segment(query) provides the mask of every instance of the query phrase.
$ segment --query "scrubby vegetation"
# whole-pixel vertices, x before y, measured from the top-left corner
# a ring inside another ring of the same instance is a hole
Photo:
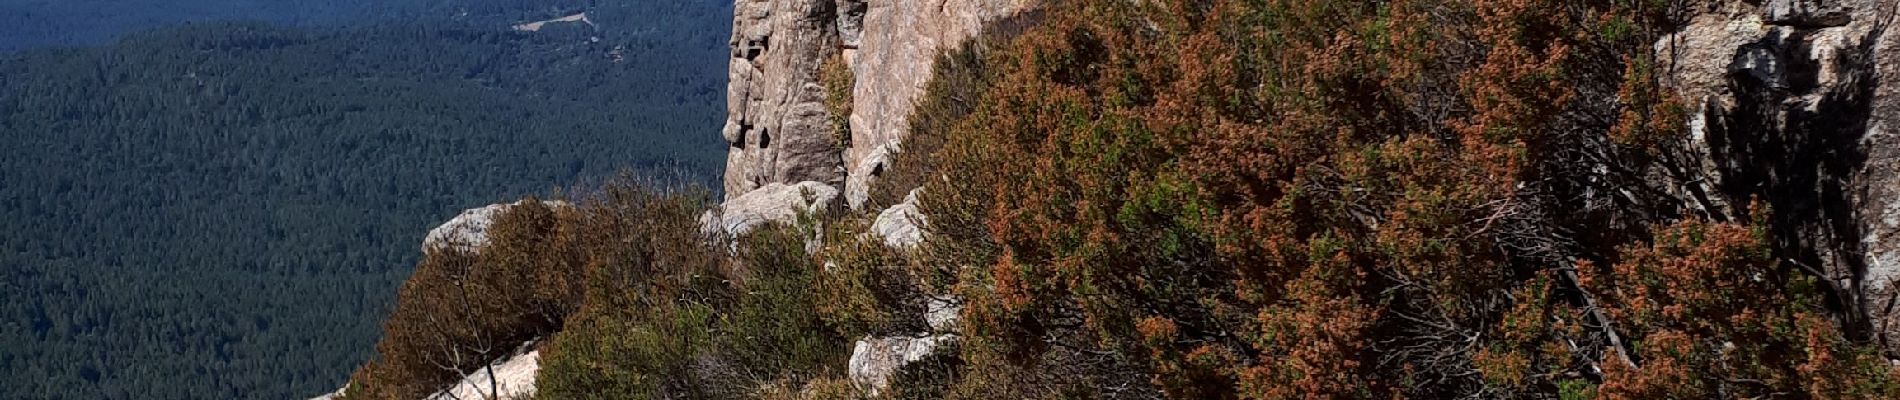
[[[782,226],[739,238],[736,254],[704,258],[719,262],[695,268],[680,268],[694,264],[660,264],[651,277],[666,278],[665,283],[644,285],[637,291],[608,294],[577,321],[583,325],[580,336],[563,332],[552,345],[538,399],[743,398],[757,394],[761,387],[774,382],[804,382],[818,376],[841,376],[846,354],[845,339],[834,334],[818,319],[811,289],[819,270],[804,250],[804,239],[793,230]]]
[[[961,358],[967,364],[950,397],[1370,398],[1547,397],[1592,393],[1611,398],[1799,396],[1817,398],[1893,397],[1894,370],[1868,344],[1846,341],[1809,274],[1774,257],[1761,208],[1754,223],[1680,212],[1681,200],[1645,179],[1683,139],[1681,106],[1657,85],[1648,47],[1685,5],[1666,2],[1413,1],[1382,3],[1334,2],[1056,2],[1029,33],[976,57],[967,50],[942,65],[978,69],[946,72],[918,114],[914,151],[892,173],[894,190],[921,185],[935,235],[918,262],[958,276],[950,288],[968,301]]]
[[[825,92],[825,106],[830,115],[833,140],[840,148],[850,147],[849,117],[853,107],[853,85],[856,79],[841,52],[827,59],[821,66],[820,76]]]
[[[553,207],[532,199],[499,215],[488,232],[492,245],[476,247],[463,243],[441,243],[431,248],[399,293],[397,308],[385,322],[384,336],[376,350],[384,356],[367,364],[357,373],[349,392],[350,398],[422,398],[501,357],[511,355],[517,345],[556,330],[580,306],[585,260],[577,257],[583,245],[578,213],[569,207]]]
[[[543,398],[849,398],[863,395],[839,374],[847,338],[926,332],[923,299],[959,298],[963,306],[956,344],[901,371],[887,396],[899,398],[1529,398],[1533,399],[1774,398],[1896,398],[1900,374],[1874,344],[1849,334],[1821,279],[1786,255],[1767,204],[1719,215],[1661,185],[1685,142],[1683,107],[1660,86],[1648,54],[1659,33],[1671,30],[1684,4],[1659,1],[1576,2],[1527,0],[1340,2],[1184,1],[1057,1],[943,57],[902,154],[871,203],[890,204],[919,186],[930,239],[917,250],[892,249],[863,236],[872,215],[821,216],[740,239],[736,247],[656,226],[680,257],[625,289],[589,285],[591,292],[616,293],[623,306],[577,314],[554,339]],[[1747,205],[1754,193],[1741,191],[1728,201]],[[823,231],[814,254],[803,241]]]
[[[818,376],[841,376],[846,342],[819,319],[813,288],[819,270],[804,249],[804,237],[789,225],[767,229],[733,240],[701,233],[697,218],[708,196],[688,192],[662,193],[626,179],[592,193],[577,207],[548,207],[533,201],[507,210],[490,229],[492,241],[475,252],[453,246],[433,248],[402,291],[396,312],[386,321],[378,359],[358,370],[346,395],[352,399],[410,399],[424,397],[508,354],[525,341],[553,336],[545,344],[537,397],[555,399],[734,398],[749,395],[770,382],[804,382]]]

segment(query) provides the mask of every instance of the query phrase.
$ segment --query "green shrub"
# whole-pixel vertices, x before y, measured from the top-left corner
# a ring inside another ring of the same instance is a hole
[[[824,104],[831,117],[833,139],[838,148],[849,148],[851,143],[850,115],[853,111],[855,77],[851,69],[840,52],[826,59],[821,66],[820,79],[826,94]]]
[[[570,322],[571,328],[556,335],[544,355],[537,396],[544,399],[743,398],[767,395],[762,390],[774,381],[800,383],[842,372],[847,342],[832,331],[818,316],[814,291],[817,268],[805,251],[802,236],[792,227],[776,226],[757,231],[737,240],[736,253],[729,257],[713,251],[710,258],[719,261],[695,266],[659,265],[661,273],[674,278],[633,284],[634,289],[602,299],[602,303],[622,306],[588,308]],[[680,247],[704,250],[726,247],[695,238]]]
[[[908,258],[862,231],[867,224],[863,218],[833,222],[824,236],[827,242],[818,255],[828,263],[816,277],[817,309],[824,320],[842,337],[853,338],[865,335],[923,331],[925,327],[920,316],[924,314],[922,296],[928,291],[917,277]]]

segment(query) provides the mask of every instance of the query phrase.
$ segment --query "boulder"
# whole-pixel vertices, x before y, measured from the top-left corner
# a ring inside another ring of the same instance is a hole
[[[962,299],[953,296],[947,297],[929,296],[926,300],[926,309],[925,320],[934,333],[952,333],[957,332],[962,308]]]
[[[738,236],[769,223],[795,223],[801,214],[818,215],[834,211],[837,206],[838,189],[820,182],[807,181],[795,184],[769,183],[759,188],[728,200],[701,216],[701,231],[709,235],[721,234]]]
[[[536,376],[539,369],[539,354],[534,341],[523,343],[513,354],[495,361],[489,368],[477,370],[462,378],[453,386],[426,397],[427,400],[511,399],[522,399],[531,398],[535,392]]]
[[[942,334],[917,337],[866,337],[855,342],[852,355],[848,362],[848,370],[849,378],[856,387],[874,397],[889,387],[891,378],[904,366],[931,356],[939,347],[956,340],[955,335]]]
[[[924,241],[924,227],[928,225],[927,216],[920,212],[917,205],[917,199],[920,188],[911,191],[902,203],[890,207],[879,213],[872,226],[872,232],[881,237],[886,245],[895,249],[908,250],[916,248]]]
[[[962,302],[958,297],[926,297],[926,320],[932,332],[907,336],[867,336],[855,342],[852,354],[848,362],[848,375],[855,386],[874,397],[889,387],[891,378],[903,367],[933,355],[941,347],[954,342],[958,337],[956,333]]]
[[[495,204],[466,210],[452,219],[430,230],[425,237],[422,247],[425,250],[442,246],[452,246],[467,251],[478,251],[489,242],[487,232],[495,219],[503,212],[529,200],[523,200],[512,203]],[[543,205],[554,208],[563,208],[571,206],[565,201],[541,201]]]

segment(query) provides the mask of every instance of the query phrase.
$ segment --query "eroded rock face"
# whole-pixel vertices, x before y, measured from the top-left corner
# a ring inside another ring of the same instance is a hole
[[[1896,136],[1896,129],[1900,129],[1900,79],[1900,29],[1889,27],[1868,33],[1878,36],[1860,39],[1872,58],[1864,61],[1872,67],[1862,84],[1869,86],[1865,131],[1857,139],[1866,162],[1856,171],[1856,184],[1852,195],[1858,204],[1858,217],[1865,254],[1866,273],[1864,278],[1877,293],[1868,297],[1870,309],[1877,312],[1892,312],[1882,309],[1889,296],[1894,294],[1900,275],[1900,136]],[[1892,16],[1900,6],[1890,1],[1883,9],[1889,23],[1898,21]],[[1873,18],[1862,17],[1855,20],[1854,24],[1866,24],[1860,20]]]
[[[730,148],[724,188],[728,196],[738,196],[770,183],[813,181],[829,183],[842,182],[841,148],[830,133],[830,115],[824,104],[826,94],[818,79],[824,61],[839,50],[837,7],[832,0],[740,0],[736,3],[729,75],[728,101],[729,115],[722,134]]]
[[[1879,335],[1896,277],[1900,277],[1900,222],[1900,140],[1892,132],[1900,107],[1900,37],[1889,25],[1895,22],[1896,2],[1885,0],[1771,0],[1759,3],[1738,1],[1717,2],[1694,14],[1685,27],[1656,44],[1667,82],[1695,110],[1689,122],[1691,146],[1699,163],[1690,179],[1668,185],[1693,208],[1714,216],[1741,221],[1750,196],[1761,197],[1773,208],[1772,221],[1781,253],[1794,256],[1786,262],[1823,272],[1850,314],[1870,317],[1846,321],[1849,334]]]
[[[770,183],[745,194],[728,200],[715,209],[701,216],[702,231],[710,235],[722,233],[731,236],[738,236],[770,223],[794,223],[801,214],[823,214],[836,209],[839,190],[821,182],[807,181],[796,184]]]
[[[768,184],[813,181],[844,186],[848,205],[856,209],[868,196],[870,184],[886,168],[908,131],[908,119],[932,74],[937,54],[980,33],[986,24],[1015,15],[1028,7],[1032,0],[950,0],[927,2],[903,2],[851,0],[739,0],[736,6],[728,94],[729,117],[722,134],[730,149],[724,187],[728,196],[739,196]],[[833,137],[820,72],[826,60],[840,54],[857,77],[852,92],[851,134],[848,145]]]
[[[1762,5],[1763,11],[1768,21],[1777,25],[1800,27],[1826,27],[1847,25],[1853,19],[1849,14],[1856,11],[1854,5],[1844,3],[1865,3],[1858,2],[1819,0],[1769,0]],[[1863,12],[1872,12],[1871,9]]]
[[[850,148],[845,151],[844,160],[850,172],[846,188],[848,205],[855,209],[861,206],[872,184],[909,131],[908,119],[931,77],[937,55],[980,33],[986,25],[1019,14],[1033,3],[1028,0],[942,0],[927,2],[883,1],[870,2],[863,16],[860,45],[845,52],[857,80],[853,92],[853,112],[850,117],[851,133]]]

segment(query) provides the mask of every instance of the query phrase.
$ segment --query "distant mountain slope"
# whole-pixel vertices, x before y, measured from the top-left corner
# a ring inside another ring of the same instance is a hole
[[[0,0],[0,53],[51,46],[82,46],[104,44],[129,33],[183,23],[198,23],[231,20],[250,20],[309,27],[358,25],[420,19],[460,19],[483,23],[547,18],[551,14],[590,8],[614,8],[631,2],[616,0],[539,0],[530,2],[517,0],[317,0],[295,1],[263,0]],[[638,5],[645,8],[680,6],[702,8],[728,2],[691,1],[665,1],[666,5]]]
[[[369,355],[387,305],[416,260],[421,233],[462,209],[567,183],[609,176],[622,169],[677,171],[694,180],[717,176],[724,147],[713,134],[723,114],[728,2],[652,2],[628,0],[587,9],[598,28],[561,23],[533,33],[511,31],[510,24],[558,17],[574,9],[411,21],[343,29],[304,30],[253,23],[205,23],[138,34],[104,48],[30,51],[0,56],[0,378],[0,398],[291,398],[330,390]],[[0,15],[11,15],[20,2],[0,4]]]

